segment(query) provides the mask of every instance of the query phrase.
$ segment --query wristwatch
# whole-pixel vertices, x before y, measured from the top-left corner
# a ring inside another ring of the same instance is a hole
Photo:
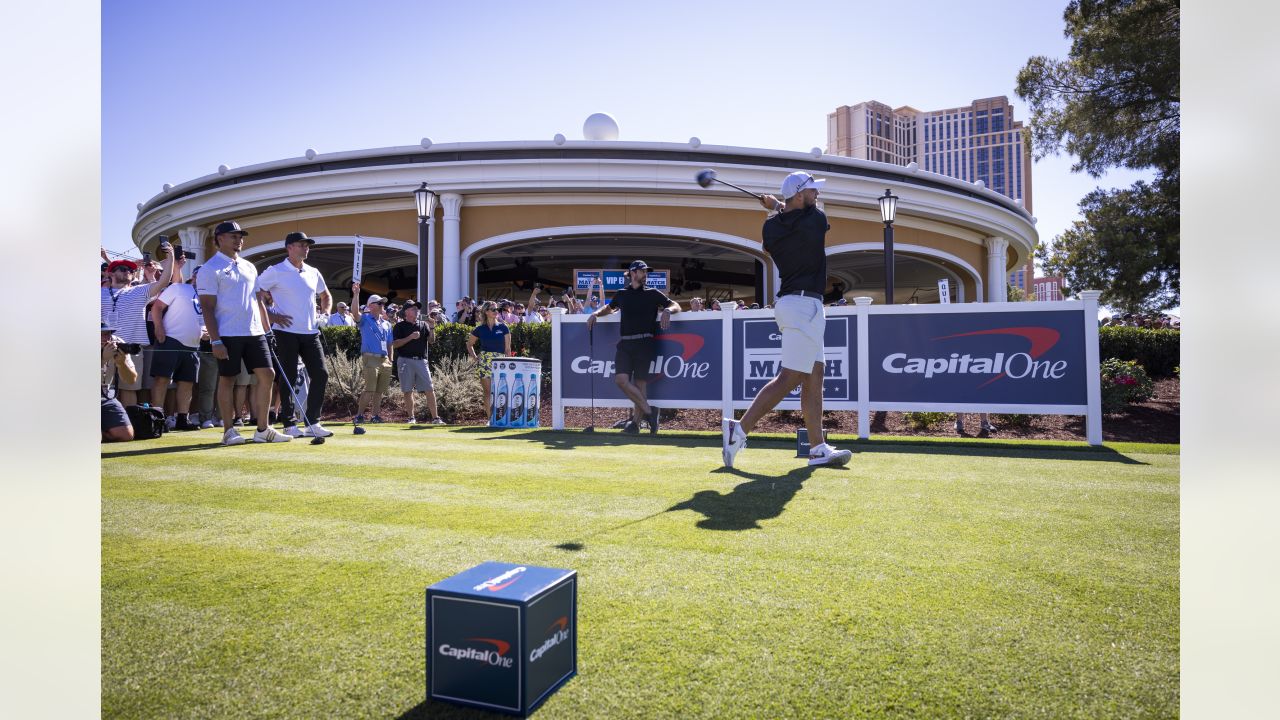
[[[218,339],[219,340],[213,340],[211,341],[211,345],[222,345],[224,344],[222,340]]]

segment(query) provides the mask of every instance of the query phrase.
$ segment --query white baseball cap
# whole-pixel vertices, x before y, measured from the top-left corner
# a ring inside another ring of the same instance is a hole
[[[372,304],[386,304],[386,299],[376,294],[372,294],[366,301],[366,306]]]
[[[801,190],[811,187],[820,190],[825,183],[825,179],[815,179],[809,173],[801,171],[790,173],[783,181],[781,187],[781,193],[784,198],[790,198]]]

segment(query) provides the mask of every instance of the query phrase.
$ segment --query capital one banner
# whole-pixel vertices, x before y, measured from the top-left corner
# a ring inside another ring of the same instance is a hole
[[[1087,378],[1084,330],[1081,311],[1065,311],[870,315],[868,329],[869,400],[873,403],[923,403],[1061,405],[1082,406],[1087,404]]]
[[[651,366],[647,394],[651,400],[720,401],[723,375],[722,348],[723,323],[718,319],[673,322],[669,330],[657,334],[657,356]],[[555,359],[561,366],[562,398],[566,400],[587,400],[592,396],[591,379],[594,374],[594,399],[599,400],[626,400],[625,396],[615,384],[614,358],[619,335],[620,322],[596,323],[594,330],[594,341],[590,342],[586,323],[561,323],[560,356]]]
[[[732,398],[734,402],[747,402],[754,399],[763,386],[779,374],[782,360],[781,333],[774,318],[734,319],[733,323],[734,349]],[[824,402],[857,401],[856,362],[856,316],[827,317],[824,341]],[[799,400],[800,394],[798,387],[787,396],[787,400]]]

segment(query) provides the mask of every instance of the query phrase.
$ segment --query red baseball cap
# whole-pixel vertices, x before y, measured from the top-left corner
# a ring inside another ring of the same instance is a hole
[[[129,268],[128,269],[136,272],[138,269],[138,265],[133,261],[125,259],[119,259],[113,261],[108,265],[107,269],[109,272],[113,272],[121,267]]]

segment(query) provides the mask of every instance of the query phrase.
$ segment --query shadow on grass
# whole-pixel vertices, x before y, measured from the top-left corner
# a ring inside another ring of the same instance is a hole
[[[396,720],[421,720],[439,718],[452,718],[462,720],[473,719],[477,720],[491,718],[505,718],[511,715],[508,715],[455,705],[441,701],[432,702],[425,700],[399,715]]]
[[[614,526],[595,531],[579,538],[577,540],[561,543],[554,546],[557,549],[573,552],[581,551],[585,549],[585,540],[616,531],[654,518],[672,510],[668,509],[651,514],[651,515],[633,520]]]
[[[490,428],[485,428],[485,432],[501,432],[495,436],[479,439],[487,441],[503,441],[518,440],[528,442],[541,443],[547,449],[569,450],[580,447],[642,446],[679,447],[686,448],[701,447],[711,448],[719,446],[719,439],[705,436],[651,435],[647,433],[632,435],[610,430],[585,433],[578,431],[537,430],[529,431],[496,431]]]
[[[990,441],[979,444],[958,442],[918,441],[901,440],[893,441],[861,440],[847,447],[861,453],[886,453],[1029,459],[1046,460],[1075,460],[1095,462],[1112,462],[1134,465],[1147,465],[1111,448],[1087,446],[1075,447],[1054,447],[1032,446],[1009,442]]]
[[[159,446],[110,452],[105,450],[102,454],[102,459],[108,459],[157,454],[163,454],[189,452],[222,448],[220,437],[216,439],[212,439],[208,442],[197,444],[190,444],[174,446]]]
[[[760,528],[759,521],[778,517],[816,468],[809,466],[801,466],[780,477],[745,472],[738,469],[722,468],[712,472],[736,475],[750,480],[736,486],[729,494],[723,494],[713,490],[698,491],[688,500],[671,507],[667,511],[692,510],[706,516],[696,524],[702,529],[736,531]],[[847,471],[847,468],[826,468],[825,471]]]

